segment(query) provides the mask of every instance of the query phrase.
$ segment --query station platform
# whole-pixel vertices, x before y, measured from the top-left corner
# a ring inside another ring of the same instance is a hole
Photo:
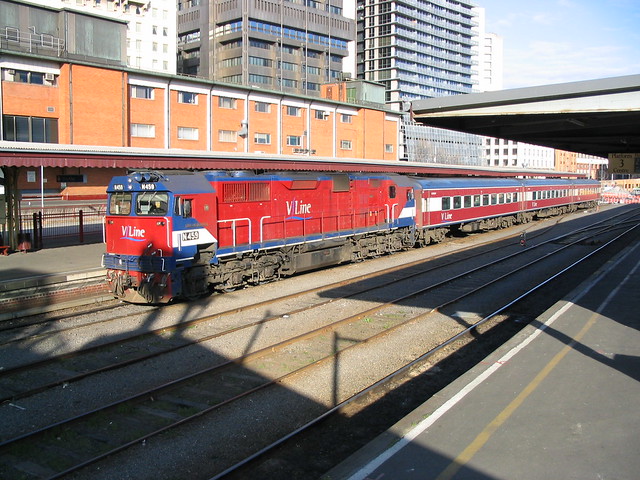
[[[105,281],[106,270],[101,266],[105,245],[101,243],[50,248],[34,251],[13,253],[7,256],[0,256],[0,321],[57,310],[64,308],[103,301],[114,297],[108,294]]]
[[[103,270],[101,266],[102,255],[105,251],[105,243],[88,244],[50,248],[26,252],[15,252],[7,256],[0,256],[0,284],[17,281],[24,282],[29,278],[57,275],[71,275],[86,272]]]
[[[324,480],[427,480],[463,479],[468,480],[527,479],[637,479],[640,471],[640,285],[640,244],[635,243],[621,252],[595,274],[502,347],[376,439],[326,474]]]

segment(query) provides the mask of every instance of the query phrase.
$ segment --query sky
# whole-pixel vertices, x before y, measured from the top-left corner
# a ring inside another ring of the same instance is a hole
[[[500,35],[504,43],[504,65],[503,88],[507,89],[640,74],[640,0],[475,0],[476,6],[485,8],[486,31]]]

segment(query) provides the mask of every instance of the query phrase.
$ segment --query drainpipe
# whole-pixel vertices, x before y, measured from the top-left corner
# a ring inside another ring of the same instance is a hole
[[[165,101],[165,149],[169,149],[171,146],[171,113],[170,90],[171,80],[171,78],[166,86],[164,97]]]

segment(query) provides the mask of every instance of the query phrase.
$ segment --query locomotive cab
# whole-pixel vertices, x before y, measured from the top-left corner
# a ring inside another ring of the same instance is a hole
[[[178,296],[193,296],[207,292],[207,285],[195,285],[187,279],[194,276],[192,271],[208,263],[214,254],[218,242],[205,226],[215,224],[215,200],[212,186],[206,181],[186,185],[186,177],[148,172],[132,174],[126,177],[114,177],[108,188],[108,206],[105,221],[106,252],[103,257],[103,263],[107,271],[107,281],[115,297],[134,303],[165,303]]]

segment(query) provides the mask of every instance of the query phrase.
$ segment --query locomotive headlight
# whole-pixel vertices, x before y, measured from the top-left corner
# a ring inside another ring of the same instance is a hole
[[[163,221],[157,221],[157,225],[160,226],[164,226],[165,224],[165,222]]]

